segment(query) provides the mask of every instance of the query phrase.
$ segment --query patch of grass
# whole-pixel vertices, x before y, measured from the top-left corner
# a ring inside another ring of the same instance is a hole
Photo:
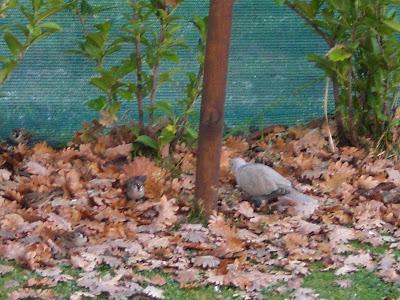
[[[114,271],[112,267],[106,264],[103,264],[96,268],[96,272],[101,276],[99,277],[103,277],[107,275],[115,275]]]
[[[359,250],[357,249],[365,250],[371,253],[372,254],[379,255],[383,255],[387,252],[392,252],[396,260],[400,261],[400,249],[392,249],[386,244],[378,246],[373,246],[369,244],[360,242],[361,241],[354,240],[353,242],[352,240],[350,244],[354,249]]]
[[[156,275],[162,275],[166,280],[166,284],[161,287],[164,291],[165,299],[178,300],[184,300],[188,299],[195,300],[219,299],[224,300],[230,300],[243,299],[234,288],[222,288],[206,287],[187,289],[180,289],[178,283],[168,274],[156,271],[152,271],[150,272],[140,272],[141,275],[149,277]],[[13,291],[22,288],[25,283],[31,278],[36,278],[41,277],[36,274],[24,268],[13,262],[0,260],[0,265],[9,265],[15,268],[13,271],[0,277],[0,300],[4,300],[8,299],[8,295]],[[77,285],[75,281],[61,282],[53,289],[54,293],[67,300],[74,292],[85,290]],[[62,266],[63,273],[70,275],[75,278],[78,278],[81,271],[70,266]],[[107,265],[102,265],[96,269],[102,277],[113,272],[112,268]],[[13,288],[5,289],[5,284],[11,280],[14,280],[18,282],[20,286]],[[107,299],[107,296],[102,295],[96,298],[99,299]],[[139,296],[133,299],[140,299]]]
[[[20,266],[16,263],[12,261],[10,261],[0,260],[0,265],[10,266],[15,267],[13,271],[2,276],[0,276],[0,298],[1,300],[6,299],[8,299],[8,295],[13,291],[21,288],[24,283],[31,278],[34,278],[39,277],[34,273],[29,271]],[[12,280],[19,282],[19,286],[17,287],[10,288],[6,288],[7,283],[11,281]]]
[[[74,293],[75,292],[85,290],[82,288],[77,286],[76,282],[74,281],[67,281],[69,282],[64,282],[58,283],[56,287],[53,288],[53,291],[58,295],[64,297],[62,298],[68,297]]]
[[[393,299],[397,299],[400,295],[400,286],[396,286],[385,282],[371,272],[363,270],[343,276],[336,276],[333,271],[326,272],[321,270],[321,264],[317,263],[312,266],[311,270],[311,274],[306,277],[305,278],[302,286],[314,289],[322,298],[330,300],[354,299],[355,300],[379,300],[387,297]],[[346,279],[352,281],[352,287],[345,289],[338,286],[335,281],[342,279]]]
[[[191,199],[192,207],[192,208],[188,217],[188,222],[194,224],[202,224],[205,226],[207,226],[208,222],[208,218],[204,212],[204,211],[200,206],[197,200],[193,198]]]
[[[350,242],[351,247],[357,250],[364,250],[372,254],[378,255],[382,255],[387,251],[390,249],[387,246],[383,245],[377,246],[373,246],[369,244],[365,243],[363,243],[357,240],[354,240]]]
[[[160,275],[166,280],[166,284],[161,287],[164,292],[165,299],[176,300],[204,300],[212,299],[231,300],[239,300],[244,298],[239,295],[239,291],[233,288],[223,287],[219,288],[211,287],[212,286],[195,288],[185,289],[180,289],[178,284],[169,274],[157,271],[143,271],[138,274],[147,277],[152,277],[156,275]]]
[[[281,295],[277,294],[275,290],[280,286],[276,286],[274,287],[269,288],[262,292],[262,294],[267,298],[265,299],[272,300],[282,300],[289,299],[290,295],[290,294],[289,290],[288,292]]]
[[[234,290],[226,287],[217,289],[213,287],[207,287],[187,289],[180,289],[178,283],[170,278],[168,278],[166,283],[163,287],[165,299],[178,300],[185,300],[189,299],[194,300],[223,299],[223,300],[244,299],[240,295],[236,295]]]
[[[400,295],[400,285],[394,285],[386,283],[372,273],[364,270],[344,276],[336,277],[332,271],[327,272],[321,271],[323,267],[321,263],[313,263],[310,269],[312,273],[306,277],[302,286],[314,289],[322,298],[330,300],[354,299],[359,300],[376,300],[386,298],[397,299]],[[157,271],[138,272],[144,276],[149,277],[160,275],[166,279],[166,284],[160,288],[164,290],[165,299],[182,300],[188,299],[193,300],[214,299],[229,300],[244,299],[239,290],[227,287],[217,288],[211,286],[187,289],[180,289],[178,283],[168,274]],[[0,260],[0,265],[10,265],[14,267],[14,271],[0,277],[0,300],[7,299],[10,292],[17,289],[21,288],[28,279],[40,276],[23,268],[16,263]],[[77,286],[75,280],[58,284],[53,290],[59,296],[63,298],[68,299],[72,293],[83,289]],[[267,290],[263,293],[267,299],[274,300],[281,300],[286,299],[290,296],[289,292],[283,295],[279,295],[275,292],[276,287]],[[70,266],[63,266],[62,270],[77,279],[81,271]],[[348,279],[352,281],[352,287],[347,289],[340,288],[335,282],[338,279]],[[103,265],[96,269],[100,274],[104,275],[112,273],[112,268],[107,265]],[[20,284],[19,287],[6,289],[5,284],[11,280],[15,280]],[[102,295],[97,299],[107,299],[107,297]],[[133,299],[140,299],[139,296]]]
[[[69,275],[75,278],[79,277],[81,270],[77,268],[73,268],[72,266],[68,265],[62,265],[61,268],[64,274]]]

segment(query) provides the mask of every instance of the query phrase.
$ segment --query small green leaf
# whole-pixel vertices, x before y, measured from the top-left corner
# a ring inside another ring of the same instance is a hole
[[[0,55],[0,63],[8,63],[10,60],[8,57]]]
[[[170,124],[164,128],[161,132],[160,137],[160,141],[161,145],[165,145],[169,143],[175,138],[176,131],[176,127],[174,124]]]
[[[105,97],[99,97],[94,99],[93,99],[86,102],[86,104],[88,107],[97,111],[101,111],[102,110],[106,107],[107,103]]]
[[[328,1],[335,9],[346,12],[351,10],[351,1],[345,0],[328,0]]]
[[[85,16],[90,16],[94,14],[94,10],[92,6],[85,0],[81,0],[80,7],[80,13]]]
[[[91,32],[86,35],[86,38],[87,44],[90,44],[100,49],[104,44],[106,40],[107,37],[106,34],[105,34],[101,32]]]
[[[104,53],[105,57],[106,56],[110,55],[121,50],[121,45],[117,44],[116,44],[114,45],[113,45],[107,48],[105,52]]]
[[[53,22],[46,22],[39,25],[39,27],[43,29],[45,29],[52,32],[57,32],[62,31],[62,27],[60,27],[57,23]]]
[[[155,150],[158,150],[158,145],[157,141],[146,135],[140,135],[142,136],[138,136],[136,140],[134,141],[140,143]]]
[[[196,130],[188,126],[185,129],[185,138],[191,141],[191,142],[196,140],[198,138],[198,134]]]
[[[62,0],[48,0],[48,1],[53,7],[56,6],[60,6],[64,4],[64,1]],[[71,1],[70,3],[77,2],[75,1]]]
[[[394,20],[384,20],[383,23],[392,29],[398,32],[400,32],[400,23]]]
[[[4,82],[8,77],[10,73],[14,70],[17,65],[17,61],[16,60],[12,60],[5,64],[4,64],[0,70],[0,84],[4,83]]]
[[[106,35],[110,32],[112,25],[111,21],[108,20],[108,21],[94,25],[99,31]]]
[[[174,115],[174,111],[172,105],[167,101],[158,101],[154,106],[155,109],[160,111],[162,112],[169,117],[173,117]]]
[[[32,0],[32,7],[34,11],[38,11],[41,7],[43,4],[43,0]]]
[[[5,32],[4,37],[4,38],[11,53],[16,57],[20,55],[22,51],[23,47],[22,45],[14,35],[10,32]]]
[[[101,77],[95,77],[90,80],[90,83],[98,88],[103,91],[106,92],[108,91],[109,87],[106,80],[105,80]]]
[[[342,61],[347,59],[351,57],[352,55],[352,53],[348,51],[349,50],[342,45],[338,45],[329,50],[329,51],[327,54],[329,59],[334,62]]]
[[[118,89],[117,92],[117,94],[121,96],[123,98],[127,100],[132,100],[133,98],[133,97],[132,93],[128,90]]]
[[[114,101],[111,105],[108,110],[109,111],[111,115],[115,115],[120,111],[121,103],[117,101]]]
[[[163,58],[167,60],[175,63],[179,63],[179,57],[176,51],[172,50],[165,50],[160,54],[161,58]]]
[[[25,6],[21,5],[20,8],[20,10],[27,20],[32,24],[34,21],[34,16]]]

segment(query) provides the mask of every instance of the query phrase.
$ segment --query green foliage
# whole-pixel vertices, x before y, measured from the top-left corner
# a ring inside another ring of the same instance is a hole
[[[397,285],[390,284],[383,281],[373,273],[366,270],[361,270],[357,272],[338,277],[331,271],[322,271],[323,267],[321,263],[314,263],[311,269],[311,274],[305,277],[303,287],[313,288],[323,299],[330,299],[334,300],[345,299],[376,300],[385,298],[390,299],[396,299],[399,297],[400,293]],[[338,286],[335,280],[349,280],[353,283],[351,287],[345,289]]]
[[[84,39],[78,43],[78,49],[68,51],[74,54],[83,55],[95,64],[98,75],[91,79],[90,83],[97,88],[103,95],[86,102],[89,107],[102,113],[101,123],[105,125],[116,125],[117,115],[122,101],[128,101],[135,100],[138,114],[135,132],[137,149],[143,146],[159,153],[171,144],[175,145],[181,139],[191,142],[198,137],[189,123],[189,119],[193,112],[193,106],[201,94],[202,83],[204,68],[205,44],[207,32],[207,18],[195,17],[193,23],[199,33],[199,41],[197,47],[197,59],[199,66],[198,73],[188,73],[188,83],[185,90],[185,98],[178,101],[180,108],[178,113],[169,101],[157,101],[157,93],[161,85],[173,81],[173,76],[179,70],[175,67],[166,68],[163,63],[175,64],[179,63],[178,49],[186,48],[185,42],[179,35],[181,28],[178,22],[179,18],[174,15],[179,3],[167,5],[163,1],[147,0],[135,0],[131,2],[131,10],[125,17],[125,23],[119,30],[116,39],[109,38],[113,23],[108,21],[95,25],[95,30],[91,32],[84,31]],[[80,18],[83,27],[85,23],[85,18],[96,11],[87,1],[83,0],[76,5],[76,11]],[[110,68],[104,67],[114,53],[118,52],[123,48],[133,49],[127,58]],[[145,107],[145,99],[148,99],[148,107]],[[99,12],[103,7],[96,7]]]
[[[400,31],[400,24],[397,20],[395,6],[400,2],[396,0],[312,0],[308,1],[290,0],[277,1],[285,4],[299,15],[322,37],[329,47],[329,52],[325,55],[312,54],[308,57],[332,79],[334,86],[334,94],[336,109],[336,120],[339,132],[339,136],[342,142],[355,145],[366,144],[367,140],[371,139],[382,149],[389,149],[394,141],[394,131],[399,124],[395,111],[398,98],[400,82],[400,42],[397,35]]]
[[[9,54],[4,56],[0,56],[0,85],[4,84],[19,63],[21,62],[27,51],[31,46],[54,33],[61,31],[62,29],[58,24],[48,20],[54,15],[70,7],[75,1],[65,3],[64,0],[31,0],[30,7],[19,4],[18,0],[5,0],[0,6],[0,18],[6,18],[5,25],[1,25],[0,29],[3,33],[3,38],[8,49]],[[18,9],[21,14],[24,18],[24,23],[14,23],[7,19],[7,14],[10,9]],[[21,32],[23,36],[15,34],[16,29]]]

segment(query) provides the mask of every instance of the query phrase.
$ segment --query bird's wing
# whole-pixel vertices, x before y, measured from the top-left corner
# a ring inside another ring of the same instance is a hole
[[[237,169],[236,180],[240,188],[245,192],[251,196],[267,195],[277,190],[278,188],[277,184],[269,178],[268,174],[265,170],[264,165],[258,164],[247,164]]]
[[[288,190],[290,190],[292,186],[291,182],[276,171],[270,167],[265,165],[259,164],[253,164],[255,165],[259,166],[258,167],[263,169],[263,171],[270,180],[274,181],[274,183],[279,187]]]

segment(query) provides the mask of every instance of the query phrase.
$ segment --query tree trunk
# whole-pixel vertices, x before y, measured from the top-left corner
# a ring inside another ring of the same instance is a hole
[[[217,208],[219,178],[220,172],[220,162],[222,139],[222,135],[224,120],[224,108],[228,66],[233,4],[234,0],[210,0],[209,27],[207,37],[207,41],[205,61],[203,92],[199,130],[200,134],[197,155],[196,186],[196,198],[199,202],[201,208],[206,215],[210,216]]]

